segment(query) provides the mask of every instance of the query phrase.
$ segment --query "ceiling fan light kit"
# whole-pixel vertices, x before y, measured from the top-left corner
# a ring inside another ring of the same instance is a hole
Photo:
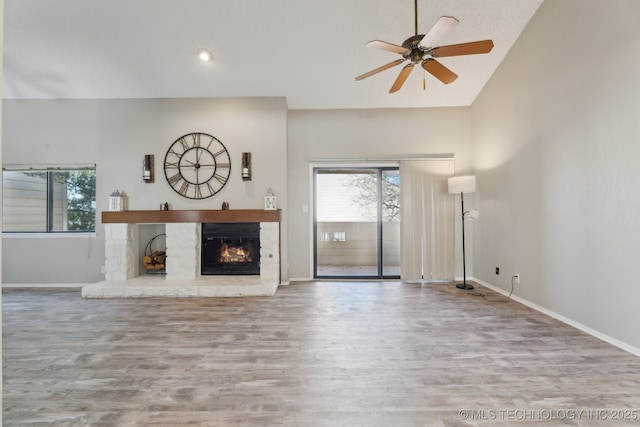
[[[417,0],[414,0],[415,20],[415,35],[406,39],[401,46],[378,40],[367,42],[366,47],[378,49],[400,54],[402,58],[382,66],[356,77],[356,81],[359,81],[401,64],[407,61],[411,61],[403,67],[388,93],[394,93],[401,89],[416,64],[420,63],[424,70],[435,77],[443,83],[448,84],[456,80],[459,76],[434,58],[490,53],[494,45],[492,40],[485,40],[451,45],[439,46],[440,43],[446,36],[459,22],[455,17],[447,16],[441,16],[428,32],[424,35],[418,34],[417,15]]]

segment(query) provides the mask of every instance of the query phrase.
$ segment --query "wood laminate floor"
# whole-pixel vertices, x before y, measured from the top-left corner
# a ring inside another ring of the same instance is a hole
[[[512,301],[479,286],[473,291],[461,291],[449,284],[414,285],[397,282],[309,282],[280,287],[275,297],[219,298],[81,299],[79,290],[4,290],[3,304],[4,425],[105,426],[150,425],[187,426],[311,426],[634,425],[640,424],[640,358]]]

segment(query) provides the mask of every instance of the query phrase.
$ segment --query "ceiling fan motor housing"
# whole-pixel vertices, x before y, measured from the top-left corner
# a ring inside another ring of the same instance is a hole
[[[423,60],[425,53],[429,50],[424,47],[420,46],[420,42],[424,37],[424,35],[416,35],[406,39],[401,46],[409,50],[401,56],[408,59],[413,63],[417,63]]]

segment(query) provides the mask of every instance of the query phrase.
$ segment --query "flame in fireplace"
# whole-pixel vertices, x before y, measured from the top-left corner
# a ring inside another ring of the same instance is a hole
[[[247,244],[245,248],[242,245],[231,242],[226,242],[221,246],[220,253],[218,262],[231,263],[244,263],[253,261],[252,257],[253,249],[251,244]]]

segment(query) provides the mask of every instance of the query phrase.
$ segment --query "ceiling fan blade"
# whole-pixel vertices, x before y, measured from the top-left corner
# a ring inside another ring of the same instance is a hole
[[[405,65],[398,76],[391,88],[389,92],[389,93],[393,93],[396,92],[401,89],[402,86],[408,77],[412,70],[414,65],[414,63],[410,63],[406,65]]]
[[[442,16],[432,27],[419,43],[421,45],[428,48],[431,47],[438,46],[443,38],[460,22],[454,17],[448,16]]]
[[[448,84],[456,80],[458,76],[456,74],[436,60],[431,58],[427,58],[422,64],[423,69],[430,73],[444,84]]]
[[[452,45],[438,47],[429,52],[430,55],[434,57],[445,57],[489,53],[494,46],[492,40],[483,40],[481,41],[471,42]]]
[[[386,70],[400,64],[406,60],[404,59],[399,59],[397,60],[392,62],[384,65],[373,70],[363,74],[356,77],[355,80],[358,81],[362,80],[378,73]]]
[[[410,50],[404,47],[393,44],[378,40],[374,40],[369,42],[365,45],[366,47],[378,49],[392,52],[400,54],[404,54],[410,51]]]

